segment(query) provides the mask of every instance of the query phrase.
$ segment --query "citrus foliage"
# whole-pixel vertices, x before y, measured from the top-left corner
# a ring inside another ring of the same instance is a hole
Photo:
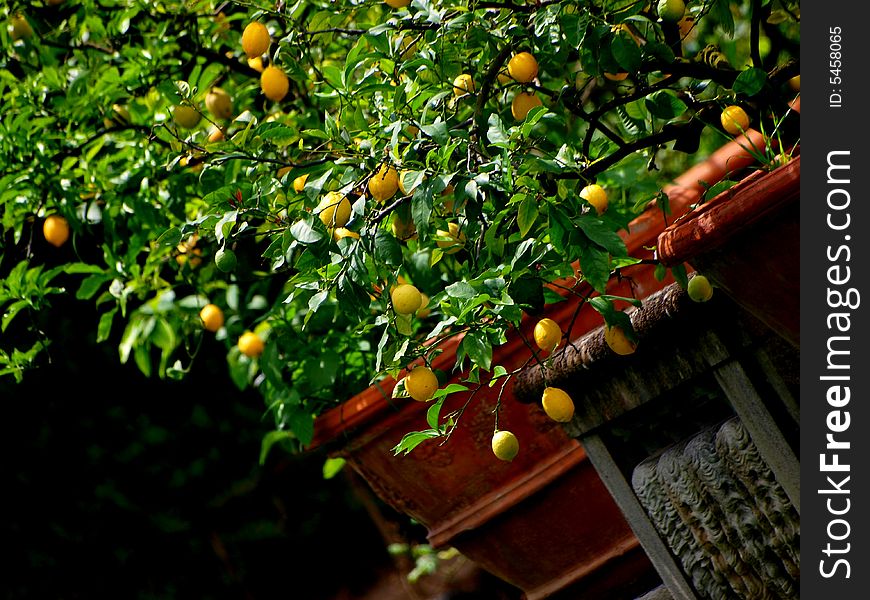
[[[119,357],[159,376],[181,377],[193,366],[199,344],[225,343],[229,371],[239,388],[256,385],[283,436],[308,443],[315,416],[377,379],[434,356],[445,339],[462,334],[455,361],[472,383],[511,374],[492,362],[493,350],[524,317],[561,298],[544,284],[566,277],[600,292],[618,268],[633,263],[618,233],[690,159],[672,157],[707,151],[724,139],[718,117],[725,106],[738,105],[760,120],[785,113],[794,93],[786,84],[797,70],[798,11],[796,2],[689,2],[690,25],[659,19],[654,2],[471,2],[320,0],[274,4],[261,2],[68,0],[43,4],[12,3],[0,37],[3,43],[0,205],[3,233],[0,297],[4,331],[17,314],[50,309],[52,271],[41,271],[46,252],[61,252],[78,297],[102,307],[97,340],[120,338]],[[21,337],[3,339],[0,368],[19,375],[47,342],[18,315]],[[64,216],[71,230],[69,242],[57,249],[32,244],[49,214]],[[611,323],[627,324],[609,297],[589,303]],[[397,311],[394,288],[410,283],[421,295]],[[580,191],[594,182],[606,193],[606,211]],[[199,311],[209,303],[221,311],[223,323],[208,319],[205,332]],[[26,36],[20,17],[34,30]]]

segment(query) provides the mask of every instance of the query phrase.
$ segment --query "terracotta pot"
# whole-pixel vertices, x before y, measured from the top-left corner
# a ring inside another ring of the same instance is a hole
[[[499,428],[513,431],[520,441],[520,454],[510,464],[494,459],[490,447],[499,387],[481,389],[468,405],[453,436],[441,446],[437,440],[423,443],[407,457],[393,457],[391,450],[407,432],[427,428],[425,417],[428,404],[389,398],[396,381],[387,380],[369,388],[316,420],[314,447],[327,445],[333,455],[342,455],[387,504],[427,526],[433,546],[453,546],[492,573],[524,590],[527,598],[633,598],[658,585],[659,578],[579,444],[567,436],[559,425],[549,420],[538,405],[515,402],[512,385],[508,385],[500,403]],[[724,177],[729,169],[740,170],[753,160],[737,143],[730,143],[667,187],[673,219],[686,212],[705,190],[701,182],[712,184]],[[632,257],[653,258],[649,249],[667,224],[657,208],[651,208],[632,223],[623,237]],[[612,281],[607,292],[616,295],[644,298],[673,280],[656,281],[652,265],[640,264],[622,270],[622,278]],[[578,312],[576,302],[571,300],[550,306],[546,315],[558,322],[564,331],[573,323],[568,339],[574,339],[603,323],[599,314],[587,306]],[[515,332],[494,352],[493,363],[512,369],[525,363],[530,354],[524,339],[530,339],[537,317],[523,320],[522,337]],[[448,371],[453,367],[458,339],[452,339],[432,366]],[[468,399],[468,393],[449,396],[441,414],[461,409]],[[558,283],[570,287],[571,280]]]
[[[743,307],[794,345],[799,347],[799,301],[800,293],[799,230],[800,156],[769,173],[757,172],[721,194],[663,232],[657,242],[658,259],[669,265],[688,262]]]

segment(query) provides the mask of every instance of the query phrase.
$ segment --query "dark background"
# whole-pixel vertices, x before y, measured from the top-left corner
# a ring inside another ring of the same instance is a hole
[[[263,469],[258,464],[261,437],[272,423],[263,420],[263,400],[254,392],[240,393],[226,375],[225,347],[207,338],[189,377],[181,382],[145,378],[133,365],[120,365],[117,349],[120,330],[100,346],[93,339],[98,316],[92,304],[65,295],[54,298],[52,309],[35,315],[38,325],[54,343],[49,347],[50,363],[45,359],[17,385],[11,376],[0,379],[3,413],[0,423],[0,480],[2,484],[0,534],[4,550],[2,596],[10,598],[231,598],[272,596],[276,591],[292,590],[304,598],[330,598],[340,591],[354,595],[372,584],[391,563],[385,543],[343,475],[323,481],[324,454],[293,456],[276,447]]]

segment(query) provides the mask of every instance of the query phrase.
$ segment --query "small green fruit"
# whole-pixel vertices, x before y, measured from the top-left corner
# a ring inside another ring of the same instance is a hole
[[[713,293],[713,289],[707,278],[702,275],[697,275],[689,281],[687,289],[688,294],[691,299],[696,302],[705,302],[711,299]]]
[[[658,13],[661,19],[666,22],[677,22],[685,15],[685,4],[684,0],[660,0],[657,5]]]
[[[215,255],[215,264],[220,271],[227,273],[231,272],[237,267],[237,258],[234,252],[228,248],[220,248]]]

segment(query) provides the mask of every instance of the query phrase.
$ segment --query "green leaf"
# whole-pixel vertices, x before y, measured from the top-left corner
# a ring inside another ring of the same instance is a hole
[[[431,405],[427,411],[427,422],[433,429],[441,431],[439,422],[440,418],[440,411],[443,405],[446,396],[442,396]]]
[[[651,114],[661,119],[668,120],[680,116],[687,110],[687,106],[669,90],[660,90],[645,98],[645,105]]]
[[[628,35],[623,33],[619,33],[613,37],[611,44],[611,52],[614,58],[621,67],[626,71],[631,73],[635,72],[640,68],[642,58],[640,49],[634,40]]]
[[[80,300],[86,300],[91,298],[101,288],[104,283],[110,279],[110,276],[103,274],[96,274],[85,278],[81,283],[79,288],[76,294],[76,298]]]
[[[470,331],[463,339],[460,345],[468,357],[476,364],[485,370],[491,369],[492,355],[492,346],[481,331]]]
[[[118,308],[116,307],[101,315],[99,322],[96,341],[99,343],[106,341],[109,337],[114,317],[118,310]]]
[[[537,203],[531,195],[526,195],[525,199],[520,204],[517,215],[517,220],[521,236],[525,237],[534,223],[538,215],[538,210]]]
[[[378,230],[375,237],[375,259],[387,265],[394,266],[398,266],[402,264],[402,247],[394,236],[383,230]]]
[[[503,123],[497,113],[493,112],[488,119],[489,129],[488,127],[487,137],[492,144],[498,147],[506,148],[510,148],[510,137],[504,129]]]
[[[324,463],[322,471],[324,480],[332,479],[342,470],[346,463],[346,459],[339,457],[328,457]]]
[[[314,434],[314,417],[300,406],[288,416],[288,421],[289,427],[303,446],[308,446],[312,441]]]
[[[11,322],[20,311],[30,304],[25,300],[18,300],[7,307],[4,312],[2,319],[2,326],[0,330],[5,331]]]
[[[172,227],[159,236],[157,243],[162,246],[167,247],[171,247],[173,248],[180,244],[182,239],[182,235],[181,230],[177,227]]]
[[[291,235],[298,241],[303,244],[311,244],[319,241],[325,237],[323,233],[316,228],[314,220],[318,218],[312,215],[308,215],[293,224],[290,229]]]
[[[471,285],[464,281],[460,281],[448,286],[445,291],[449,297],[463,299],[469,299],[474,297],[479,293]]]
[[[588,246],[580,249],[580,263],[581,271],[585,279],[594,289],[600,293],[604,293],[608,281],[610,276],[610,262],[608,253],[595,246]]]
[[[624,242],[620,236],[609,228],[602,220],[591,215],[584,215],[577,219],[576,224],[590,240],[597,244],[615,256],[623,256],[627,255],[627,250]]]
[[[271,449],[276,443],[293,439],[293,432],[281,430],[277,430],[268,433],[263,436],[261,443],[261,449],[259,462],[261,466],[264,465]]]
[[[413,432],[406,434],[396,446],[392,448],[394,455],[402,454],[407,455],[419,445],[427,440],[442,436],[441,432],[435,429],[425,430],[426,431]]]
[[[734,19],[731,10],[731,0],[714,0],[710,8],[709,18],[719,26],[728,37],[733,37],[735,29]]]
[[[763,70],[759,68],[748,68],[739,74],[733,85],[734,92],[748,96],[754,96],[762,90],[767,80],[767,73]]]
[[[688,285],[688,278],[685,266],[684,264],[682,264],[671,267],[671,272],[675,279],[678,283],[683,289],[687,289]]]

